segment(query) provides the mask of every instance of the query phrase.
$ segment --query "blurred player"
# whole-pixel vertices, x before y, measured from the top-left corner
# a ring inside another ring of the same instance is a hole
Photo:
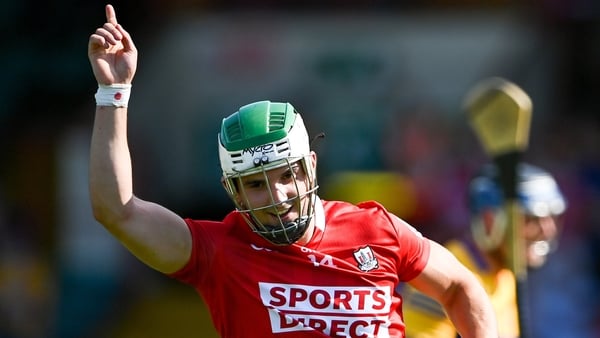
[[[96,96],[96,110],[90,160],[90,194],[95,217],[136,256],[148,266],[194,287],[208,306],[216,330],[224,337],[404,337],[400,298],[395,289],[399,282],[407,282],[441,302],[464,337],[498,337],[492,306],[478,280],[442,246],[425,238],[404,221],[389,213],[379,203],[369,202],[356,205],[343,202],[321,200],[318,196],[316,175],[317,155],[310,148],[309,137],[301,116],[290,103],[265,101],[249,103],[223,119],[217,141],[222,174],[221,181],[236,208],[221,221],[185,219],[162,206],[141,199],[133,193],[132,166],[127,139],[127,105],[137,64],[137,51],[130,36],[117,22],[114,8],[108,4],[106,11],[107,22],[90,36],[88,54],[99,87]]]
[[[504,203],[503,194],[499,185],[497,168],[493,165],[487,165],[470,181],[468,201],[471,214],[470,235],[465,239],[452,240],[445,245],[457,258],[477,275],[490,297],[496,313],[501,337],[519,337],[516,299],[515,277],[508,267],[505,238],[508,221],[503,207]],[[538,167],[522,162],[517,168],[518,200],[524,215],[523,233],[526,243],[527,264],[529,268],[537,268],[545,263],[549,255],[556,247],[561,226],[561,216],[566,208],[566,202],[555,180],[550,173]],[[433,337],[440,338],[457,336],[456,331],[437,302],[408,286],[403,285],[401,291],[404,298],[404,310],[408,338],[418,338]]]

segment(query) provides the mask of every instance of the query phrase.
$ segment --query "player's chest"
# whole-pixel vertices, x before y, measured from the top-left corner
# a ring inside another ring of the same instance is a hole
[[[275,280],[292,283],[300,281],[305,282],[333,279],[340,281],[345,280],[350,283],[358,279],[375,281],[379,279],[397,276],[395,261],[390,258],[389,248],[359,242],[333,245],[324,250],[319,250],[303,246],[277,247],[269,247],[252,244],[240,247],[235,250],[229,250],[220,257],[219,262],[227,274],[232,272],[241,273],[249,280],[259,281],[268,280]]]

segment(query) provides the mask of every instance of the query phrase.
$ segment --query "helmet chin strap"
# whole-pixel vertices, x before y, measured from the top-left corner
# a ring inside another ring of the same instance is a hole
[[[282,223],[282,227],[274,226],[271,230],[268,230],[271,226],[266,226],[267,230],[255,230],[253,231],[270,242],[277,245],[289,245],[299,240],[304,234],[308,228],[309,223],[312,217],[305,215],[293,221]]]

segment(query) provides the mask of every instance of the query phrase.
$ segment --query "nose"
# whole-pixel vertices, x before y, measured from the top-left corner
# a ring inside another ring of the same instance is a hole
[[[279,182],[274,182],[271,186],[271,193],[274,204],[278,204],[286,201],[291,198],[289,196],[291,189],[290,185]]]
[[[555,219],[551,216],[547,216],[545,217],[538,217],[532,218],[528,220],[528,226],[531,230],[529,232],[532,240],[547,240],[551,239],[555,237],[557,233],[557,227]]]
[[[544,217],[539,219],[539,226],[541,230],[542,236],[545,238],[552,238],[556,235],[557,231],[557,229],[556,222],[554,218],[550,216],[546,217]]]

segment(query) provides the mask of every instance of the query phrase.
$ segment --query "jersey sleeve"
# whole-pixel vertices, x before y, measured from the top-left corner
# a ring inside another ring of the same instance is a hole
[[[430,249],[430,241],[412,226],[405,221],[390,213],[390,218],[398,234],[398,241],[400,258],[399,277],[401,281],[410,281],[421,273],[425,268],[429,259]]]
[[[190,285],[197,285],[201,283],[204,273],[210,265],[211,257],[213,257],[214,249],[214,242],[211,237],[210,232],[205,231],[205,227],[211,226],[213,222],[201,221],[197,221],[190,219],[184,219],[189,228],[192,238],[192,249],[189,261],[180,270],[168,275],[170,277]]]
[[[368,211],[367,216],[371,218],[371,222],[376,222],[381,229],[377,236],[384,237],[390,241],[386,244],[393,249],[396,262],[396,268],[400,282],[410,281],[421,273],[425,268],[429,259],[430,247],[430,241],[412,226],[402,219],[392,213],[388,212],[383,206],[376,202],[372,201],[358,203],[359,207]]]

